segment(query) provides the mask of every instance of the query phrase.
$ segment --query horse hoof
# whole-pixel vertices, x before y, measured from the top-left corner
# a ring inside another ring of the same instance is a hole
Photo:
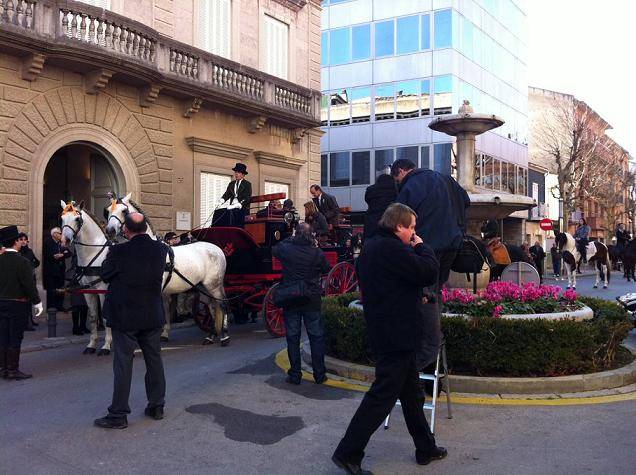
[[[596,285],[594,285],[593,288],[596,289],[599,287]]]
[[[604,284],[603,289],[607,289],[608,287],[609,286],[605,285]]]
[[[88,347],[84,349],[83,354],[87,355],[88,354],[93,354],[97,351],[95,350],[97,349]]]
[[[110,351],[111,350],[102,348],[97,352],[97,356],[106,356],[110,355]]]
[[[204,345],[205,346],[214,344],[215,343],[213,338],[207,337],[203,340],[202,345]]]
[[[229,337],[221,341],[221,346],[224,347],[228,346],[230,343],[230,339]]]
[[[169,337],[165,336],[161,336],[160,339],[161,342],[169,342]]]

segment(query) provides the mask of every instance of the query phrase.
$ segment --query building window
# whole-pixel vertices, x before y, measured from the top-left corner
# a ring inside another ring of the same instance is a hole
[[[328,50],[329,52],[328,43],[328,33],[324,31],[321,35],[321,65],[324,66],[329,64],[329,55]]]
[[[396,149],[396,160],[403,159],[407,159],[411,161],[417,168],[418,164],[418,146],[411,146],[407,147],[400,147]]]
[[[330,153],[329,167],[330,181],[330,187],[344,187],[350,185],[350,152],[338,152],[336,153]]]
[[[428,146],[421,146],[420,149],[420,168],[429,169],[430,169],[430,147]]]
[[[370,183],[370,151],[359,151],[357,152],[352,152],[352,185],[366,185]]]
[[[375,173],[376,179],[380,174],[390,173],[389,169],[394,161],[394,149],[387,149],[383,150],[375,150]]]
[[[332,126],[349,125],[350,119],[349,90],[345,89],[339,92],[333,92],[330,96],[330,125]]]
[[[352,28],[352,61],[368,60],[371,56],[371,24],[357,26]]]
[[[376,57],[389,56],[394,54],[394,20],[380,22],[375,24],[375,53]]]
[[[419,16],[410,16],[410,17],[397,18],[397,54],[411,53],[419,50]]]
[[[273,182],[265,181],[264,184],[264,194],[285,193],[285,199],[290,198],[289,184]],[[270,203],[266,201],[265,206],[266,206]]]
[[[328,155],[326,154],[322,154],[321,157],[321,186],[325,187],[329,186],[328,179]]]
[[[395,91],[397,111],[396,119],[401,119],[417,117],[419,116],[419,86],[420,81],[407,81],[407,82],[396,83]]]
[[[321,125],[323,126],[327,126],[328,124],[329,108],[329,104],[330,96],[324,93],[321,97]]]
[[[452,76],[448,75],[444,76],[439,76],[434,78],[434,114],[437,115],[448,114],[452,113]]]
[[[378,121],[391,119],[395,119],[395,111],[394,88],[394,84],[386,84],[388,85],[376,86],[375,97],[375,120]]]
[[[430,20],[430,15],[426,14],[421,16],[421,50],[427,50],[431,48],[430,33],[431,35]]]
[[[231,180],[231,176],[202,172],[200,175],[200,223],[210,222],[212,218],[212,214],[216,204],[226,190]]]
[[[270,74],[284,79],[288,78],[289,39],[289,29],[288,25],[265,14],[264,21],[264,40],[262,43],[262,56],[264,59],[264,71]],[[332,46],[331,50],[335,49]]]
[[[426,79],[421,81],[421,92],[420,90],[421,98],[421,115],[426,116],[430,115],[431,111],[430,100],[430,80]]]
[[[434,144],[434,170],[440,173],[447,175],[451,175],[452,168],[451,164],[452,144],[450,143],[444,143],[440,144]]]
[[[330,64],[335,65],[345,63],[350,61],[351,55],[350,32],[350,28],[343,28],[339,29],[329,31],[330,36],[329,43],[330,41],[329,58]]]
[[[434,48],[446,48],[452,46],[452,17],[451,10],[442,10],[434,13]]]
[[[199,25],[199,46],[203,49],[212,53],[230,59],[231,51],[231,0],[200,0]]]
[[[352,123],[356,123],[369,122],[371,114],[371,89],[367,86],[362,88],[355,88],[351,90],[351,93]]]

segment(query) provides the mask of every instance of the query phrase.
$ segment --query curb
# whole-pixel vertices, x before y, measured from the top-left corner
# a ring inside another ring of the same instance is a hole
[[[45,338],[41,340],[28,343],[21,346],[21,354],[63,347],[65,346],[77,344],[87,344],[89,341],[89,335],[83,335],[81,336]],[[178,323],[171,326],[171,330],[191,327],[196,325],[193,321],[189,322]]]
[[[515,378],[464,376],[450,375],[451,390],[462,393],[470,393],[494,395],[504,394],[509,395],[551,395],[555,396],[592,391],[613,390],[636,383],[636,360],[626,366],[613,370],[589,374],[555,377]],[[373,367],[346,362],[326,355],[325,364],[328,372],[344,378],[368,384],[372,383],[375,378],[375,371]],[[302,358],[307,364],[311,364],[311,353],[304,344],[301,350]]]

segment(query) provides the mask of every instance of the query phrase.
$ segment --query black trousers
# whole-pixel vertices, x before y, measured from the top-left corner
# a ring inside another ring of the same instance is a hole
[[[13,301],[9,300],[0,300],[0,348],[7,349],[20,349],[24,333],[31,308],[31,304],[26,302]]]
[[[336,454],[340,459],[353,463],[360,464],[364,456],[364,450],[371,436],[382,423],[393,408],[397,400],[401,401],[402,409],[408,430],[414,442],[417,452],[426,457],[436,444],[423,411],[424,398],[418,384],[418,376],[415,360],[415,353],[411,351],[386,354],[379,356],[376,366],[376,378],[370,389],[365,395],[358,409],[352,419],[343,438],[336,449]]]
[[[126,331],[112,330],[114,385],[112,403],[108,410],[110,416],[119,417],[124,416],[130,413],[129,398],[132,376],[134,350],[138,344],[142,352],[146,367],[145,385],[149,408],[164,406],[166,386],[163,365],[160,353],[160,336],[162,328],[148,330]]]

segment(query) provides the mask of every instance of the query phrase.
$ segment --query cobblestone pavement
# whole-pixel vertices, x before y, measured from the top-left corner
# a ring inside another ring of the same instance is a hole
[[[22,382],[0,381],[0,473],[14,474],[67,473],[265,473],[269,474],[338,473],[329,458],[361,399],[361,393],[320,386],[304,381],[300,387],[289,387],[273,356],[284,347],[284,340],[271,339],[260,324],[232,328],[234,340],[228,348],[200,346],[201,332],[193,327],[174,330],[173,341],[163,346],[168,385],[166,418],[160,422],[144,418],[143,362],[136,358],[128,430],[108,431],[93,427],[92,420],[105,414],[112,388],[111,357],[83,356],[81,344],[24,354],[23,368],[36,374],[33,379]],[[438,443],[449,449],[449,458],[425,468],[415,465],[412,445],[399,410],[394,413],[391,430],[376,432],[368,448],[364,465],[379,474],[406,474],[430,472],[456,474],[634,473],[636,461],[633,438],[633,428],[636,400],[611,403],[573,406],[454,405],[454,419],[448,420],[442,404],[437,425]]]

